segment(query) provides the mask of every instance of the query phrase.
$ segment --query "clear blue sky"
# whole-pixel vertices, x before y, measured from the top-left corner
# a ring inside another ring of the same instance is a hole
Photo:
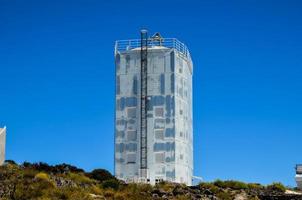
[[[52,164],[67,162],[89,170],[96,168],[106,168],[113,172],[114,62],[113,48],[115,40],[138,38],[140,28],[147,28],[151,33],[159,31],[165,37],[175,37],[187,44],[191,52],[194,64],[194,136],[195,174],[207,180],[222,179],[235,179],[244,181],[266,183],[281,181],[288,185],[294,185],[294,165],[302,161],[302,8],[302,2],[298,0],[244,1],[219,1],[215,0],[201,1],[181,0],[167,1],[93,1],[45,0],[41,1],[23,0],[0,0],[0,126],[8,126],[7,145],[7,159],[12,159],[18,162],[28,161],[32,162],[43,161]]]

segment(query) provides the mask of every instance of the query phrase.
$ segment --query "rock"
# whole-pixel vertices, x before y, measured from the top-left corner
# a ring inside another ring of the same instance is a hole
[[[247,193],[242,193],[235,195],[235,196],[234,200],[248,200],[248,198],[246,194]]]
[[[200,194],[196,194],[194,197],[198,199],[202,199],[200,198],[204,197]]]
[[[150,193],[155,194],[156,194],[160,197],[163,197],[161,196],[166,195],[166,192],[164,190],[160,189],[155,189]]]
[[[213,195],[213,192],[208,189],[207,189],[203,191],[203,194],[208,195]]]

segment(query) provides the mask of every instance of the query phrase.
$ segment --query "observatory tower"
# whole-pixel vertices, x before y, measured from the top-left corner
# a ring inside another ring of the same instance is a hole
[[[296,168],[296,173],[295,180],[296,178],[297,187],[300,189],[302,189],[302,164],[297,164],[295,170]]]
[[[186,46],[175,38],[162,38],[158,32],[149,38],[146,30],[142,30],[140,39],[116,41],[115,48],[116,75],[115,138],[115,174],[117,178],[130,182],[144,182],[154,184],[163,180],[173,182],[184,183],[188,185],[192,185],[193,161],[192,95],[192,81],[193,67],[190,55]]]

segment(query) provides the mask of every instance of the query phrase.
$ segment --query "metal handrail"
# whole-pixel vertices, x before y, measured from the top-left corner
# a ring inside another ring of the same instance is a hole
[[[295,168],[296,169],[296,173],[297,175],[301,175],[302,173],[302,164],[297,164]]]
[[[175,38],[163,38],[161,42],[152,39],[151,37],[148,41],[148,47],[162,46],[164,47],[176,49],[178,52],[182,53],[185,57],[191,61],[191,57],[188,49],[185,44],[181,42]],[[120,53],[131,50],[136,48],[140,48],[141,44],[141,40],[139,39],[133,39],[129,40],[119,40],[115,42],[115,53],[119,52]]]

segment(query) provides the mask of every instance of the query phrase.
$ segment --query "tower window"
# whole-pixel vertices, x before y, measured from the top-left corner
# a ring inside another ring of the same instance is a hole
[[[118,137],[123,138],[125,134],[124,135],[124,131],[116,131],[116,137]]]
[[[130,118],[136,118],[136,108],[128,108],[127,111],[127,117]]]
[[[136,154],[127,154],[127,164],[135,164],[136,162]]]
[[[134,152],[137,151],[137,144],[135,143],[130,143],[126,145],[126,150],[130,152]]]
[[[158,163],[164,163],[164,159],[165,161],[164,156],[165,156],[164,153],[156,153],[155,156],[155,162]]]
[[[155,116],[158,117],[163,117],[164,113],[164,109],[160,107],[156,108],[155,109]]]
[[[137,135],[136,131],[127,131],[127,140],[130,141],[136,141],[137,137]]]
[[[155,139],[163,140],[164,138],[164,131],[162,130],[156,130],[155,133]]]
[[[166,127],[165,126],[165,119],[155,119],[154,122],[154,128],[158,129]]]

